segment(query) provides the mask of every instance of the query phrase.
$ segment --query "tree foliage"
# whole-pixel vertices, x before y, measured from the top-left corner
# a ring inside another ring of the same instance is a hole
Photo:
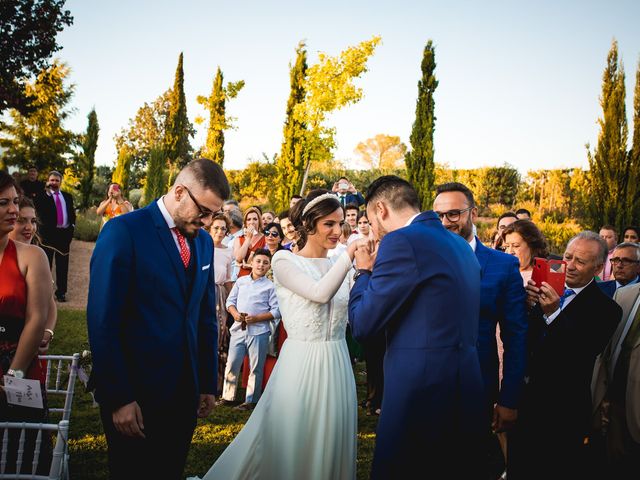
[[[155,147],[151,149],[147,166],[147,171],[144,195],[145,203],[148,204],[163,195],[166,191],[166,183],[164,173],[166,163],[163,149],[159,147]]]
[[[308,150],[306,143],[306,124],[295,116],[296,106],[302,103],[306,96],[305,78],[308,67],[307,62],[307,54],[304,42],[300,42],[296,50],[296,60],[294,65],[290,65],[290,94],[287,102],[286,115],[283,131],[284,139],[282,143],[280,155],[276,159],[275,200],[275,208],[280,211],[287,208],[291,197],[300,192]]]
[[[354,81],[362,76],[367,70],[367,63],[381,41],[381,37],[375,36],[369,40],[364,41],[355,46],[349,47],[343,51],[336,57],[332,57],[324,53],[319,53],[317,63],[308,68],[305,83],[305,97],[303,101],[296,104],[294,108],[294,116],[301,123],[306,125],[305,144],[308,149],[305,168],[308,173],[311,161],[328,157],[335,146],[335,128],[327,126],[326,121],[329,114],[359,101],[363,95],[362,89],[356,86]],[[300,189],[304,189],[304,180]]]
[[[63,121],[73,112],[68,107],[74,92],[74,85],[67,85],[65,82],[70,72],[69,68],[63,63],[56,61],[50,67],[39,73],[35,81],[25,84],[25,94],[32,99],[33,111],[25,116],[16,110],[10,110],[8,123],[0,122],[0,147],[4,148],[4,163],[25,169],[27,165],[34,164],[40,171],[58,170],[64,173],[75,137],[72,132],[64,128]]]
[[[423,208],[430,208],[433,202],[434,196],[435,169],[434,156],[434,145],[433,141],[436,122],[434,94],[438,84],[434,73],[436,68],[435,55],[435,47],[430,39],[424,49],[421,66],[422,76],[418,83],[418,98],[416,104],[415,120],[413,124],[410,140],[412,150],[405,155],[405,161],[408,172],[409,180],[417,190]]]
[[[630,186],[633,190],[629,192],[629,197],[632,202],[629,206],[633,213],[632,218],[632,222],[636,224],[640,223],[640,185],[637,184],[640,180],[640,62],[639,60],[636,71],[636,78],[634,92],[633,115],[633,128],[632,147],[629,152],[630,176]]]
[[[384,170],[402,167],[407,148],[400,140],[400,136],[393,136],[385,134],[377,134],[376,136],[358,144],[355,151],[361,158],[364,164],[369,168],[376,168]]]
[[[630,223],[633,215],[628,205],[634,201],[630,195],[635,189],[635,183],[639,180],[632,170],[627,153],[628,131],[625,102],[625,75],[622,63],[618,58],[618,46],[615,39],[608,54],[606,67],[603,74],[602,91],[600,99],[603,115],[598,121],[600,128],[597,145],[593,153],[587,144],[587,151],[590,168],[591,205],[589,211],[589,224],[595,230],[603,224],[613,224],[619,229]]]
[[[118,151],[118,155],[115,169],[112,176],[112,182],[118,183],[121,187],[124,196],[126,196],[130,189],[131,167],[134,158],[131,152],[127,146],[123,145]]]
[[[93,190],[93,184],[95,173],[95,153],[97,148],[99,133],[99,125],[97,115],[95,108],[87,115],[88,121],[86,132],[79,137],[81,150],[74,158],[74,172],[78,180],[78,189],[80,193],[80,207],[84,209],[89,207]]]
[[[189,137],[193,137],[195,131],[187,116],[187,108],[184,87],[183,54],[180,53],[175,75],[174,84],[169,97],[169,104],[164,133],[163,147],[166,158],[173,170],[177,170],[188,163],[191,158],[192,147],[190,144]]]
[[[162,144],[165,134],[165,128],[172,94],[172,90],[168,90],[150,103],[145,102],[138,110],[134,118],[129,120],[128,127],[123,129],[114,137],[116,148],[119,153],[126,147],[127,154],[131,156],[130,181],[130,188],[137,188],[145,174],[147,162],[153,147]]]
[[[51,66],[49,61],[52,55],[61,48],[56,41],[56,35],[73,22],[73,18],[68,10],[63,10],[65,0],[1,0],[0,5],[0,114],[11,107],[24,115],[28,115],[38,106],[33,104],[37,99],[25,88],[28,80]]]
[[[239,91],[243,88],[245,84],[244,79],[237,82],[229,82],[225,87],[223,83],[223,74],[220,68],[218,67],[210,96],[198,96],[197,100],[209,113],[209,124],[207,130],[207,136],[205,145],[200,152],[200,156],[204,157],[223,165],[224,159],[224,131],[233,128],[233,122],[235,119],[226,114],[226,102],[236,97]],[[197,117],[195,123],[203,123],[203,118]]]

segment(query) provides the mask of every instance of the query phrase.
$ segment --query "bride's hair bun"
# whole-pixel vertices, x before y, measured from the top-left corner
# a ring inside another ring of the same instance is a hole
[[[299,235],[300,239],[297,244],[301,249],[306,242],[308,234],[314,234],[318,220],[332,213],[338,208],[342,206],[337,196],[324,189],[314,189],[306,197],[296,203],[290,210],[290,219]]]

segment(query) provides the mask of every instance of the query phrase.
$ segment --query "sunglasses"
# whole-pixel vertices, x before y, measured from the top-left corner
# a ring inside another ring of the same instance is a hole
[[[275,231],[266,230],[263,232],[266,237],[272,237],[276,238],[280,236],[279,232]]]

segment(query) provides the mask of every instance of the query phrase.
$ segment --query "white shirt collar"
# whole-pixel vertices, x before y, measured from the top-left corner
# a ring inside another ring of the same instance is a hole
[[[410,225],[413,221],[421,212],[419,212],[417,213],[411,217],[409,219],[405,225],[404,225],[405,227]]]
[[[471,240],[468,242],[473,251],[475,252],[476,250],[477,245],[477,241],[475,236],[473,236]]]
[[[174,228],[176,226],[174,220],[168,211],[164,203],[164,200],[165,196],[163,196],[158,200],[157,204],[164,219],[170,229]]]
[[[588,284],[582,287],[578,287],[572,288],[568,286],[565,283],[565,289],[570,289],[573,291],[574,291],[576,296],[583,290],[591,284],[594,280],[592,279]]]

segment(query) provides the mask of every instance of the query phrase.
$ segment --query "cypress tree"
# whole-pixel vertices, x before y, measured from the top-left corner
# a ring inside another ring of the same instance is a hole
[[[306,124],[294,118],[294,110],[296,105],[303,102],[306,94],[305,85],[305,80],[307,69],[307,54],[304,42],[300,42],[296,50],[297,55],[295,64],[290,67],[290,94],[286,109],[286,118],[283,130],[284,136],[280,154],[276,161],[276,209],[283,210],[288,208],[290,197],[300,192],[308,150],[305,140],[306,136]]]
[[[152,147],[147,165],[147,173],[144,193],[145,203],[148,204],[155,199],[158,198],[164,194],[166,190],[165,188],[166,184],[164,180],[164,171],[165,159],[163,149],[156,147]]]
[[[623,65],[618,58],[618,43],[614,40],[607,58],[607,65],[603,74],[602,91],[600,99],[603,115],[598,121],[600,128],[597,146],[592,154],[587,144],[590,169],[591,199],[589,213],[589,220],[593,229],[597,229],[604,224],[613,224],[618,230],[631,221],[632,214],[629,203],[629,192],[635,189],[631,184],[638,180],[631,177],[633,173],[627,152],[628,131],[625,102],[625,75]]]
[[[129,188],[129,182],[131,170],[131,166],[134,156],[129,147],[124,145],[119,149],[116,167],[112,176],[112,182],[118,183],[121,187],[124,195],[128,194]]]
[[[224,130],[226,125],[225,106],[225,93],[223,87],[223,74],[218,66],[211,95],[208,100],[208,106],[210,118],[205,147],[203,151],[203,156],[212,160],[222,165],[224,161]]]
[[[636,225],[640,222],[640,131],[640,62],[639,60],[636,72],[636,81],[634,91],[633,124],[633,134],[632,147],[629,153],[629,162],[631,166],[631,180],[629,184],[633,189],[629,196],[632,201],[630,206],[633,213],[632,218],[632,223]]]
[[[95,154],[97,146],[99,131],[99,126],[95,107],[88,115],[88,123],[86,132],[82,137],[82,154],[77,158],[78,162],[76,173],[79,179],[79,188],[81,195],[81,204],[82,208],[88,208],[92,191],[95,172]]]
[[[173,88],[170,95],[170,104],[165,127],[164,141],[163,142],[165,156],[173,170],[177,170],[186,164],[190,160],[192,149],[189,140],[189,136],[193,136],[194,130],[192,124],[188,121],[186,101],[184,90],[183,56],[182,52],[179,56],[178,64],[176,70]]]
[[[412,149],[405,157],[405,161],[409,180],[416,189],[423,209],[431,208],[434,197],[435,168],[434,159],[434,148],[433,139],[436,119],[435,114],[434,92],[438,85],[434,72],[436,67],[435,58],[435,49],[430,39],[424,49],[421,67],[422,77],[418,84],[418,98],[416,104],[416,111],[410,139]]]

